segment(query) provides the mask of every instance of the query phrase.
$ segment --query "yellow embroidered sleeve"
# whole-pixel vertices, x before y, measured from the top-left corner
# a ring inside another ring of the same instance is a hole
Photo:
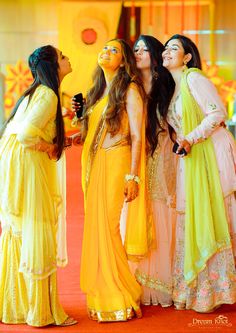
[[[56,117],[57,106],[58,100],[56,95],[51,89],[44,86],[40,86],[35,92],[25,112],[25,118],[19,131],[18,132],[17,138],[22,144],[26,146],[30,146],[37,143],[41,138],[48,141],[49,139],[44,130],[46,126],[50,120],[54,120]]]

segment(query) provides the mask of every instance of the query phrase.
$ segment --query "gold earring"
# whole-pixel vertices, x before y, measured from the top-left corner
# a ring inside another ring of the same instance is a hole
[[[158,73],[159,72],[155,71],[153,73],[153,79],[156,80],[158,79]]]
[[[188,69],[187,63],[189,62],[185,61],[184,60],[184,64],[182,70],[183,72]]]

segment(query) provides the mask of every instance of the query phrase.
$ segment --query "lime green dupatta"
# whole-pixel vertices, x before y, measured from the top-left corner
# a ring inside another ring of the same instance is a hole
[[[184,158],[185,164],[185,189],[186,193],[185,238],[185,247],[184,276],[187,283],[189,284],[194,281],[199,273],[204,269],[209,258],[217,252],[230,247],[231,245],[225,209],[223,196],[214,148],[211,137],[202,142],[194,145],[193,145],[189,154]],[[183,134],[186,135],[196,128],[200,124],[204,117],[203,112],[191,94],[188,86],[187,79],[188,74],[192,72],[197,72],[202,73],[199,69],[191,68],[182,73],[181,88],[183,115],[182,122],[183,130]]]

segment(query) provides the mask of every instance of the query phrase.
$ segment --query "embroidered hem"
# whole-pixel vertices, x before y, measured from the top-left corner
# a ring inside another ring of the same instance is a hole
[[[142,313],[140,308],[139,308],[135,310],[131,307],[124,310],[125,309],[115,311],[107,312],[100,311],[93,309],[89,309],[88,307],[88,315],[90,319],[95,320],[99,322],[109,322],[126,321],[132,319],[135,315],[137,318],[141,318],[142,317]]]
[[[169,284],[163,282],[158,279],[139,271],[140,270],[136,270],[135,275],[136,278],[139,283],[143,286],[149,287],[149,288],[164,292],[170,295],[172,294],[172,286]]]

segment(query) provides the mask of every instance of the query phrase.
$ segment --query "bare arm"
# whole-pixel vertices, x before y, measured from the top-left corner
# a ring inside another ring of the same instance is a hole
[[[131,166],[129,178],[126,182],[125,189],[124,193],[125,193],[127,202],[132,200],[136,198],[138,194],[138,175],[141,153],[141,144],[142,146],[141,138],[142,134],[141,133],[142,129],[143,115],[143,101],[141,96],[136,85],[135,84],[131,84],[127,93],[126,106],[129,121],[131,140]],[[137,176],[137,177],[132,179],[131,178]]]

